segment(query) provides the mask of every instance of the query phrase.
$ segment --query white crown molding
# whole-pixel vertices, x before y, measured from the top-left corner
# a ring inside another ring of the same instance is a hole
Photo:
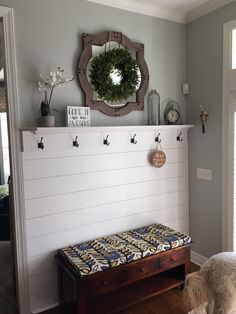
[[[6,16],[11,10],[11,8],[7,7],[5,7],[1,6],[0,9],[0,17]]]
[[[199,254],[194,251],[191,250],[191,261],[197,265],[200,266],[202,266],[207,259],[207,258]]]
[[[236,0],[211,0],[211,1],[193,10],[188,12],[186,15],[186,23],[192,22],[192,21],[197,19],[214,11]]]
[[[188,23],[203,16],[212,12],[236,0],[211,0],[207,3],[195,9],[190,11],[186,14],[180,10],[176,10],[168,8],[152,3],[148,3],[147,1],[139,2],[135,0],[86,0],[87,2],[91,2],[112,7],[129,11],[159,18],[182,23]]]
[[[115,0],[117,1],[111,0],[86,0],[86,1],[100,4],[109,6],[120,9],[151,16],[176,22],[184,23],[186,22],[186,18],[184,13],[178,10],[178,11],[173,9],[165,8],[165,7],[149,3],[144,1],[139,3],[135,0]]]

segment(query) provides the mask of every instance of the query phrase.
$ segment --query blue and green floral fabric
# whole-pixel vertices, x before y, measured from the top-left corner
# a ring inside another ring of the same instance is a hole
[[[60,255],[61,253],[79,273],[81,277],[105,270],[158,253],[190,243],[192,239],[188,235],[181,233],[161,224],[154,224],[109,236],[105,236],[97,239],[81,243],[58,250]]]

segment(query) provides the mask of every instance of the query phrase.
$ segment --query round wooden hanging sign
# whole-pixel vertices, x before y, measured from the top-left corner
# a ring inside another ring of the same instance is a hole
[[[164,152],[159,150],[158,150],[154,152],[151,157],[151,164],[155,167],[159,168],[163,166],[165,164],[166,160],[166,156]]]

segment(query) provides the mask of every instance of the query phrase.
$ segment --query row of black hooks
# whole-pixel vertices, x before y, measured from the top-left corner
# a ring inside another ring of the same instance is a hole
[[[72,142],[72,146],[78,148],[79,146],[78,136],[76,136],[74,140]],[[136,138],[136,134],[134,134],[131,138],[130,140],[131,144],[137,144],[138,142]],[[109,136],[108,134],[105,139],[103,141],[103,145],[108,146],[110,145]],[[43,138],[42,136],[39,143],[38,141],[38,148],[43,150],[44,148]],[[182,136],[182,132],[181,132],[177,135],[176,139],[178,142],[182,142],[183,140]],[[155,143],[156,141],[159,145],[161,143],[160,132],[155,138]]]
[[[136,139],[136,134],[134,134],[133,137],[132,136],[130,140],[131,144],[136,144],[139,142]],[[103,139],[103,144],[107,146],[111,145],[110,144],[110,143],[108,139],[109,135],[108,134],[104,140]],[[181,131],[177,136],[176,139],[177,141],[182,142],[183,140],[182,135],[181,137],[182,133]],[[155,142],[159,143],[159,144],[161,143],[160,132],[155,138]]]

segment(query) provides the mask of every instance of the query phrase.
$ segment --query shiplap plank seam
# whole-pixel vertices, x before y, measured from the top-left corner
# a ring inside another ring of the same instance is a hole
[[[156,194],[168,193],[179,190],[183,190],[188,188],[185,176],[180,176],[182,177],[160,180],[156,180],[151,182],[137,183],[128,186],[108,187],[102,190],[103,194],[99,189],[92,191],[93,196],[91,199],[91,191],[85,191],[78,192],[54,196],[50,196],[31,200],[26,200],[25,207],[26,218],[32,218],[40,216],[49,215],[59,212],[64,212],[81,208],[86,208],[96,206],[104,205],[108,203],[112,203],[118,201],[125,201],[134,198],[145,197]],[[104,199],[103,195],[107,197]]]
[[[92,190],[93,196],[91,200],[91,191],[87,191],[72,193],[56,196],[50,196],[26,201],[25,206],[26,214],[26,218],[38,217],[39,216],[44,216],[43,213],[52,214],[59,212],[64,212],[81,208],[86,208],[96,206],[104,205],[108,203],[112,203],[118,201],[122,201],[140,197],[140,188],[142,192],[141,196],[145,197],[158,194],[168,193],[166,194],[179,190],[188,189],[186,180],[183,176],[179,178],[173,178],[168,180],[138,183],[127,186],[113,187],[108,187],[102,190]],[[53,206],[57,206],[54,210]]]
[[[111,205],[119,203],[127,202],[128,201],[145,199],[151,197],[165,195],[166,193],[167,197],[169,194],[186,191],[186,189],[181,189],[177,190],[174,190],[170,192],[166,192],[160,193],[152,194],[145,196],[141,197],[131,198],[123,200],[106,203],[99,204],[99,207],[102,206]],[[63,211],[46,215],[39,216],[30,218],[26,218],[27,221],[33,220],[44,217],[47,217],[59,215],[64,213],[77,212],[81,211],[81,210],[94,208],[98,207],[98,205],[94,205],[90,206],[82,207],[81,208],[69,210],[67,211]],[[160,207],[163,208],[169,208],[169,206],[165,206],[167,207]]]
[[[51,195],[57,195],[69,193],[73,191],[82,191],[99,188],[104,188],[108,186],[116,186],[127,185],[139,182],[144,182],[156,180],[159,178],[171,178],[181,176],[186,173],[186,169],[183,164],[174,167],[169,167],[159,171],[153,171],[148,167],[143,167],[142,171],[137,169],[131,169],[130,171],[120,170],[111,171],[103,172],[96,173],[96,176],[92,179],[91,177],[93,173],[83,175],[69,176],[61,177],[50,179],[51,178],[44,179],[40,179],[34,182],[30,181],[25,182],[25,199],[33,199],[33,198]],[[69,189],[68,187],[69,183],[70,185]],[[79,179],[78,177],[82,177]]]
[[[132,228],[146,224],[151,223],[151,219],[144,219],[144,216],[148,214],[146,213],[136,215],[136,221],[132,220],[133,221],[127,220],[127,217],[121,217],[107,221],[100,222],[83,226],[78,227],[80,228],[73,228],[62,231],[57,232],[30,239],[28,238],[28,257],[34,257],[34,255],[46,253],[58,248],[72,244],[76,242],[81,242],[90,240],[94,238],[103,236],[105,231],[105,235],[111,234],[115,232],[119,232],[129,229],[126,227]],[[93,230],[95,236],[91,236],[89,230]],[[171,227],[171,218],[168,225]],[[59,239],[58,234],[62,235]],[[163,219],[162,224],[166,221]],[[179,218],[179,222],[183,221]],[[76,239],[71,241],[71,238]],[[180,228],[173,228],[178,230]],[[38,253],[33,254],[34,251]],[[39,253],[38,251],[43,251]],[[37,246],[37,242],[38,244],[38,249]],[[93,227],[96,226],[96,228]]]
[[[153,146],[148,148],[144,150],[128,151],[122,151],[108,152],[110,151],[104,152],[98,152],[97,154],[95,153],[96,152],[79,154],[78,152],[74,152],[74,153],[68,151],[66,155],[61,155],[61,150],[58,150],[58,152],[43,152],[25,153],[24,152],[22,157],[23,162],[32,160],[36,160],[35,157],[36,156],[40,155],[40,158],[36,158],[39,160],[51,159],[58,158],[69,158],[81,156],[89,156],[100,155],[98,156],[105,155],[113,155],[129,153],[133,153],[133,154],[141,152],[146,152],[155,151],[156,149],[156,145],[154,144]],[[177,147],[172,148],[170,147],[167,148],[163,147],[161,148],[165,151],[173,150],[186,149],[187,149],[187,146],[182,146],[181,148]]]
[[[23,159],[23,161],[32,161],[30,160],[38,161],[47,159],[52,160],[50,159],[55,159],[74,158],[85,157],[90,156],[88,157],[104,156],[111,155],[124,154],[129,155],[127,154],[145,153],[149,153],[150,151],[150,149],[145,149],[143,150],[128,151],[112,152],[100,153],[96,153],[86,154],[88,153],[80,154],[75,154],[76,152],[70,156],[71,155],[64,155],[48,157],[46,156],[44,157],[43,155],[38,158],[33,157],[28,159],[24,158]],[[177,150],[175,151],[187,150],[187,146],[184,146],[180,147],[170,147],[165,149],[165,153],[166,151],[170,151]],[[27,154],[28,153],[22,153],[23,157]],[[157,147],[154,147],[154,151],[156,148]]]
[[[141,183],[140,184],[165,180],[167,179],[171,179],[180,178],[184,177],[184,175],[178,175],[180,176],[166,177],[158,179],[147,180],[143,181],[134,182],[123,184],[112,185],[108,186],[104,186],[95,188],[79,190],[68,192],[63,193],[63,195],[74,194],[82,192],[90,192],[99,190],[103,190],[106,188],[111,188],[128,186],[137,184]],[[29,198],[25,198],[26,202],[28,200],[35,200],[45,198],[51,198],[59,196],[61,196],[61,194],[52,194],[54,195],[49,195],[37,197]]]
[[[103,187],[89,189],[85,189],[71,192],[67,192],[63,193],[63,195],[75,193],[82,192],[87,192],[91,191],[91,192],[95,190],[102,190],[106,188],[108,186],[101,186]],[[137,182],[128,183],[124,184],[110,185],[110,187],[119,187],[131,185],[137,183],[145,183],[155,181],[157,180],[155,179],[151,180],[149,180]],[[40,199],[46,197],[52,197],[62,195],[60,194],[54,194],[50,195],[47,195],[38,197],[26,198],[25,199],[25,200],[29,200]],[[175,177],[165,177],[168,179],[176,178],[178,176],[173,176]],[[180,175],[179,177],[181,177]]]
[[[92,191],[90,192],[97,190],[102,190],[106,188],[108,186],[104,186],[102,187],[89,189],[85,189],[71,192],[67,192],[63,193],[65,195],[74,193],[83,192],[87,192]],[[109,187],[121,187],[131,185],[137,183],[146,183],[154,181],[156,181],[154,178],[153,180],[149,180],[137,182],[122,184],[112,185]],[[29,200],[42,199],[40,198],[49,197],[59,196],[62,194],[51,194],[53,195],[38,196],[40,197],[25,198],[26,201]],[[167,179],[177,178],[176,177],[176,176],[174,177],[167,177]]]
[[[40,179],[58,178],[63,177],[67,177],[68,175],[73,176],[80,175],[78,174],[84,175],[94,173],[103,173],[111,171],[124,170],[135,169],[144,168],[148,166],[149,166],[148,162],[147,164],[139,166],[131,167],[113,168],[106,169],[102,170],[97,170],[82,172],[84,171],[68,174],[56,175],[52,175],[45,177],[40,177]],[[165,166],[172,165],[181,165],[185,163],[182,161],[178,162],[166,162]],[[26,179],[24,180],[25,182],[30,181],[35,181],[39,180],[39,178],[29,178],[31,179]]]
[[[82,223],[79,225],[74,226],[70,228],[70,230],[74,229],[78,229],[78,228],[87,226],[91,225],[95,225],[97,224],[111,221],[111,222],[115,220],[115,219],[132,217],[135,216],[158,211],[164,208],[154,208],[156,209],[142,211],[135,213],[131,214],[121,215],[107,219],[100,220],[95,222],[84,223],[84,224]],[[67,228],[65,229],[61,229],[56,231],[52,231],[49,233],[43,233],[39,235],[35,236],[29,236],[28,234],[28,239],[32,239],[37,238],[42,236],[46,236],[51,234],[63,232],[69,229]],[[176,205],[182,206],[186,205],[186,203],[177,204],[171,207],[178,206]],[[163,207],[166,209],[170,208],[170,205],[169,207]]]

